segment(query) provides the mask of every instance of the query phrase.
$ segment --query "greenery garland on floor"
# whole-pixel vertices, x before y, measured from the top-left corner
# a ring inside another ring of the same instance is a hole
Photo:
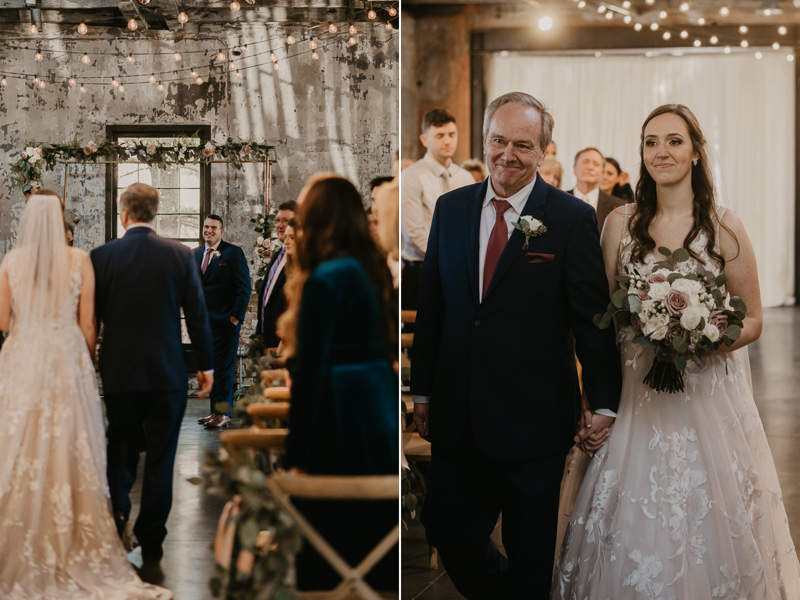
[[[45,143],[24,139],[25,148],[10,165],[12,181],[21,188],[27,184],[41,182],[43,169],[52,171],[59,160],[89,163],[100,161],[123,162],[137,162],[166,169],[169,164],[184,164],[194,162],[209,163],[215,160],[227,160],[236,169],[242,169],[242,161],[276,161],[275,147],[250,141],[235,143],[231,137],[221,143],[207,140],[204,145],[198,135],[175,137],[165,144],[146,139],[135,142],[113,142],[105,138],[98,142],[90,141],[85,144],[77,138],[65,143]]]

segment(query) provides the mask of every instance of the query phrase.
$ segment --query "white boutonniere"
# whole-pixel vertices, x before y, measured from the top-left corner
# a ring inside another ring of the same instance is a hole
[[[547,232],[546,226],[540,221],[530,216],[521,216],[518,222],[512,223],[513,227],[521,231],[525,236],[525,242],[522,249],[527,251],[530,238],[540,236]]]
[[[214,251],[212,254],[212,258],[220,258],[221,256],[221,255],[220,251]]]

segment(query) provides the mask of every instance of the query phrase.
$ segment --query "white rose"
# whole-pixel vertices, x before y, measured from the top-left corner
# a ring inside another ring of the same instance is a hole
[[[650,285],[650,289],[648,293],[651,299],[656,300],[662,300],[666,297],[670,290],[670,285],[667,281],[662,283],[655,283]]]
[[[693,330],[699,325],[702,315],[698,307],[691,306],[685,309],[680,319],[680,322],[683,328],[689,331]]]
[[[651,274],[656,275],[661,275],[667,278],[670,274],[674,273],[673,272],[667,269],[658,269]]]
[[[667,332],[669,320],[669,316],[665,314],[656,314],[646,322],[643,328],[643,334],[655,340],[663,340]]]
[[[672,289],[686,293],[687,295],[698,294],[706,290],[700,282],[682,278],[678,278],[672,284]]]
[[[700,312],[701,316],[705,319],[706,319],[710,316],[710,312],[708,308],[704,305],[700,305],[697,307]]]
[[[264,238],[262,236],[258,236],[257,239],[257,243],[260,244],[263,242]]]
[[[718,341],[719,337],[719,329],[715,325],[707,323],[702,333],[707,337],[713,342]]]

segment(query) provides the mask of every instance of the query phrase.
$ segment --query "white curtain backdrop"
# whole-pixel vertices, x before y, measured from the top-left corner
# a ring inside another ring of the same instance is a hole
[[[544,101],[555,117],[554,140],[558,146],[557,158],[563,167],[562,188],[568,190],[574,186],[573,162],[576,151],[588,146],[598,147],[604,155],[617,159],[635,185],[639,169],[638,149],[642,122],[653,109],[665,103],[683,103],[693,111],[720,165],[723,203],[740,216],[754,245],[758,263],[762,300],[767,307],[794,303],[794,163],[795,103],[794,66],[782,51],[763,50],[764,57],[757,61],[752,48],[748,53],[671,55],[647,57],[643,55],[577,56],[492,55],[486,59],[487,101],[510,91],[524,91]]]

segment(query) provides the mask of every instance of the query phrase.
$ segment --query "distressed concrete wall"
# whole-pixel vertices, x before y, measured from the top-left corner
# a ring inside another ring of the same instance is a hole
[[[318,62],[307,53],[281,63],[280,71],[274,71],[268,53],[273,48],[280,58],[287,31],[275,26],[247,26],[246,31],[231,33],[199,33],[200,40],[115,39],[118,30],[101,31],[93,26],[90,39],[41,41],[42,49],[74,50],[90,53],[91,65],[81,64],[79,54],[45,55],[43,61],[35,62],[35,42],[4,35],[0,47],[0,71],[54,77],[44,90],[12,77],[0,93],[0,182],[10,175],[7,166],[24,146],[26,136],[34,140],[60,142],[77,137],[85,141],[103,139],[108,124],[211,124],[213,140],[248,139],[277,146],[278,161],[273,167],[272,203],[295,198],[308,177],[319,171],[335,171],[352,179],[369,199],[368,183],[373,177],[391,174],[398,142],[399,84],[399,41],[391,33],[377,27],[370,38],[365,32],[370,24],[359,24],[358,44],[350,47],[341,35],[325,49],[321,41]],[[226,240],[243,247],[252,258],[253,233],[248,229],[249,218],[263,206],[264,166],[247,164],[241,172],[227,165],[212,165],[211,209],[226,220]],[[89,250],[105,242],[105,165],[70,166],[66,208],[68,220],[78,220],[74,245]],[[233,46],[248,41],[248,60],[237,62],[243,78],[216,76],[199,86],[188,78],[160,93],[153,83],[127,84],[124,97],[107,86],[88,85],[86,94],[67,84],[67,76],[107,78],[138,75],[145,82],[152,72],[171,71],[177,67],[202,67],[214,62],[218,49]],[[0,257],[13,247],[17,223],[24,207],[23,194],[8,181],[0,187]],[[43,185],[63,192],[64,166],[43,175]],[[151,53],[129,64],[124,60],[128,53]],[[184,56],[177,64],[171,54],[179,50]],[[253,46],[252,41],[269,39],[276,41]]]

